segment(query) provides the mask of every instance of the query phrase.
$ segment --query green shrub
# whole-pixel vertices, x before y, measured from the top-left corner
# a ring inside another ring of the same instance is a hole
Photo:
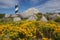
[[[0,14],[0,18],[3,18],[5,15],[6,14]]]
[[[55,33],[54,36],[54,40],[60,40],[60,33]]]
[[[43,14],[39,13],[35,15],[38,17],[37,20],[41,20],[39,19],[43,16],[41,15]]]
[[[57,17],[55,20],[55,22],[59,22],[60,24],[60,17]]]
[[[54,29],[49,27],[43,27],[43,32],[45,36],[45,37],[50,38],[53,36]]]

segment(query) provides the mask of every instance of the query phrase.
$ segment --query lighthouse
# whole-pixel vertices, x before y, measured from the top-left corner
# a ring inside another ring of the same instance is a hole
[[[16,2],[15,7],[15,14],[18,14],[18,4]]]

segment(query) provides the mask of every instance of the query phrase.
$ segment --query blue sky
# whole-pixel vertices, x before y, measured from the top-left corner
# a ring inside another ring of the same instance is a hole
[[[19,13],[21,13],[26,10],[32,7],[33,7],[37,9],[41,12],[43,13],[50,12],[60,12],[60,0],[0,0],[0,13],[4,13],[13,14],[15,13],[15,8],[14,7],[17,2],[19,6]]]

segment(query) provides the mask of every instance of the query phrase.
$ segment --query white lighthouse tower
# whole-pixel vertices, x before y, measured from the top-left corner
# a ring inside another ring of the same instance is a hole
[[[18,4],[16,2],[15,9],[15,14],[18,14]]]

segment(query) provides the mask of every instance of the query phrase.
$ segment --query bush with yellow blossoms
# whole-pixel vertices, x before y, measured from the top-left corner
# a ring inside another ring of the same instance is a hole
[[[0,22],[0,40],[39,40],[37,39],[42,40],[59,40],[60,38],[60,24],[52,21],[47,22],[35,21],[21,21],[17,22],[9,22],[1,24]]]

